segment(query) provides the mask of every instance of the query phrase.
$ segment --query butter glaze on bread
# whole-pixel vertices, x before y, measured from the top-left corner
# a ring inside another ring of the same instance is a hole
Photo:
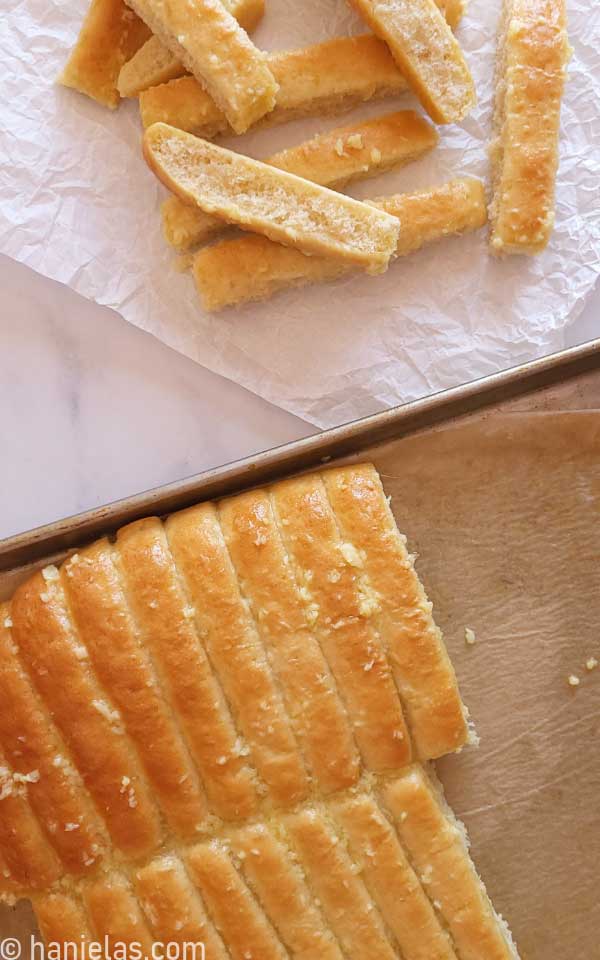
[[[274,243],[266,238],[257,236],[243,236],[221,241],[196,253],[192,267],[197,288],[205,310],[219,310],[226,307],[264,299],[283,289],[335,279],[349,272],[349,267],[330,258],[304,256],[301,252]],[[483,183],[473,179],[456,179],[441,186],[410,194],[400,194],[372,201],[400,220],[400,232],[394,257],[405,256],[430,243],[448,236],[478,229],[486,223],[486,209]]]
[[[291,174],[195,137],[185,132],[163,124],[155,124],[146,131],[143,143],[144,155],[151,169],[164,184],[186,202],[194,203],[205,212],[221,217],[225,221],[310,253],[326,255],[358,266],[371,273],[383,272],[395,247],[398,233],[398,223],[383,211],[332,191]]]
[[[236,132],[241,133],[274,108],[277,85],[268,67],[266,54],[256,48],[235,18],[220,0],[130,0],[131,5],[152,31],[180,60],[212,97]]]
[[[351,0],[351,4],[378,37],[386,43],[399,68],[424,107],[435,122],[445,124],[461,121],[476,103],[474,83],[460,47],[435,0]]]
[[[341,960],[352,955],[377,960],[509,960],[501,951],[508,942],[481,886],[450,813],[421,767],[407,765],[428,738],[438,750],[442,734],[452,749],[467,739],[463,709],[426,601],[393,521],[375,468],[367,463],[305,475],[159,519],[140,520],[75,554],[58,569],[51,565],[25,583],[0,611],[0,695],[7,691],[9,710],[0,711],[0,893],[31,896],[45,940],[81,943],[81,960],[89,943],[108,938],[108,953],[135,942],[150,957],[153,942],[204,943],[208,960],[243,960],[248,954],[268,960]],[[403,662],[403,684],[414,670],[415,686],[432,712],[407,709],[404,688],[395,678],[396,632],[413,609],[412,634],[403,638],[411,650],[420,649],[429,669],[427,685],[414,658]],[[440,727],[433,690],[438,683],[441,698],[459,702]],[[382,565],[391,567],[394,577],[382,576]]]
[[[186,73],[185,67],[175,54],[162,42],[158,36],[152,35],[122,67],[118,76],[117,87],[121,97],[133,97],[138,95],[140,91],[150,86],[167,82]],[[223,0],[223,4],[244,30],[251,32],[258,24],[264,14],[264,0]]]
[[[490,208],[490,244],[492,252],[498,254],[539,253],[547,246],[554,224],[554,198],[556,171],[558,164],[558,144],[561,101],[570,49],[566,29],[566,0],[505,0],[504,20],[499,41],[497,91],[494,123],[496,135],[491,147],[492,183],[493,196]]]
[[[332,189],[340,189],[349,182],[373,176],[414,160],[436,145],[438,137],[434,128],[411,110],[392,114],[334,129],[274,155],[264,162]],[[227,229],[221,220],[208,214],[172,195],[162,205],[163,232],[168,243],[182,252],[205,243]]]

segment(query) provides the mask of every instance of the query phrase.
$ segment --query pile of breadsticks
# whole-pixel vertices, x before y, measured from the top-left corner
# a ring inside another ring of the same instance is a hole
[[[434,124],[459,123],[476,104],[475,85],[453,30],[463,15],[463,0],[350,0],[371,32],[282,53],[266,54],[248,36],[264,14],[264,0],[127,0],[94,0],[60,81],[114,109],[122,97],[138,97],[144,130],[143,153],[150,167],[172,193],[161,209],[166,241],[180,252],[190,253],[194,277],[205,308],[213,310],[266,297],[285,287],[333,278],[358,268],[374,274],[386,271],[390,260],[407,254],[436,239],[480,228],[488,218],[483,183],[462,177],[427,190],[359,201],[338,192],[350,181],[365,178],[416,159],[437,145],[436,127],[413,111],[405,110],[336,128],[260,162],[211,142],[221,134],[241,134],[257,124],[274,124],[301,117],[339,114],[365,101],[413,91]],[[491,156],[490,249],[495,253],[536,253],[546,247],[553,225],[560,105],[569,50],[564,0],[504,0],[497,69],[497,93]],[[246,231],[232,236],[231,225]]]

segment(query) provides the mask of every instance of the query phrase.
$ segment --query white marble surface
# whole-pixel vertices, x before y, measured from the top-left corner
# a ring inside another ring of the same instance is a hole
[[[0,441],[0,538],[311,433],[314,428],[268,404],[234,384],[212,374],[127,324],[117,315],[84,300],[67,289],[6,258],[0,257]],[[600,335],[600,287],[577,322],[567,332],[567,346]]]

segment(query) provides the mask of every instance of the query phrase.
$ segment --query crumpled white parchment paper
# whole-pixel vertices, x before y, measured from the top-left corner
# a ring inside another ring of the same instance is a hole
[[[394,264],[383,277],[352,276],[333,283],[283,293],[267,302],[210,316],[202,312],[190,275],[175,271],[172,256],[162,238],[158,213],[163,191],[141,159],[137,101],[126,102],[114,113],[54,83],[78,31],[88,0],[5,0],[0,26],[0,161],[0,250],[85,296],[117,309],[125,318],[181,352],[319,426],[328,427],[561,348],[565,326],[578,315],[594,285],[600,262],[600,122],[600,18],[586,0],[569,1],[570,38],[574,51],[562,114],[561,158],[557,194],[557,226],[548,250],[537,259],[513,258],[500,263],[489,257],[483,233],[442,242]],[[441,128],[441,146],[424,160],[353,187],[352,194],[362,198],[427,186],[462,174],[486,177],[496,33],[501,0],[471,0],[458,33],[476,80],[480,105],[460,127]],[[267,14],[254,39],[266,49],[292,48],[365,28],[343,0],[267,0]],[[410,97],[369,104],[344,117],[297,122],[230,141],[235,147],[259,158],[344,122],[415,105]]]

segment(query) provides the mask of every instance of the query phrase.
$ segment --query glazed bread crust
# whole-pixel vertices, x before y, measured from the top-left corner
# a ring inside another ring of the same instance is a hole
[[[434,121],[443,124],[460,122],[476,103],[474,83],[460,47],[438,5],[432,0],[387,0],[383,3],[378,0],[350,0],[351,4],[378,37],[387,44],[396,62],[412,89]]]
[[[118,76],[117,85],[120,97],[135,97],[143,90],[150,86],[163,83],[183,75],[186,71],[182,63],[170,49],[162,43],[158,36],[152,35],[121,68]],[[264,0],[223,0],[223,4],[244,30],[250,32],[259,24],[264,12]]]
[[[220,0],[130,0],[131,5],[152,31],[181,61],[207,91],[224,114],[236,133],[242,133],[274,108],[277,85],[267,64],[267,57],[253,45],[247,34]]]
[[[371,206],[341,195],[298,177],[163,124],[156,124],[145,132],[144,155],[150,167],[164,184],[181,198],[222,219],[310,253],[325,255],[359,266],[371,273],[384,272],[396,244],[399,226],[394,218]]]
[[[546,247],[554,225],[554,197],[558,155],[558,144],[561,100],[570,50],[567,37],[565,0],[505,0],[504,24],[499,43],[498,74],[495,116],[495,139],[491,145],[492,187],[490,247],[495,254],[537,254]]]
[[[271,165],[332,189],[340,189],[350,182],[376,175],[414,160],[436,145],[438,136],[434,128],[411,110],[392,114],[334,129],[272,156],[265,161]],[[222,220],[207,214],[173,195],[162,204],[163,232],[168,243],[183,252],[212,240],[226,229]]]
[[[349,272],[348,266],[332,259],[305,256],[298,251],[276,244],[264,237],[248,236],[224,240],[197,253],[192,267],[197,288],[205,309],[211,311],[267,298],[280,290],[335,279]],[[486,209],[483,183],[473,179],[456,179],[441,186],[411,194],[400,194],[373,202],[400,220],[400,232],[395,253],[396,258],[408,255],[425,245],[448,236],[479,229],[486,221]]]

